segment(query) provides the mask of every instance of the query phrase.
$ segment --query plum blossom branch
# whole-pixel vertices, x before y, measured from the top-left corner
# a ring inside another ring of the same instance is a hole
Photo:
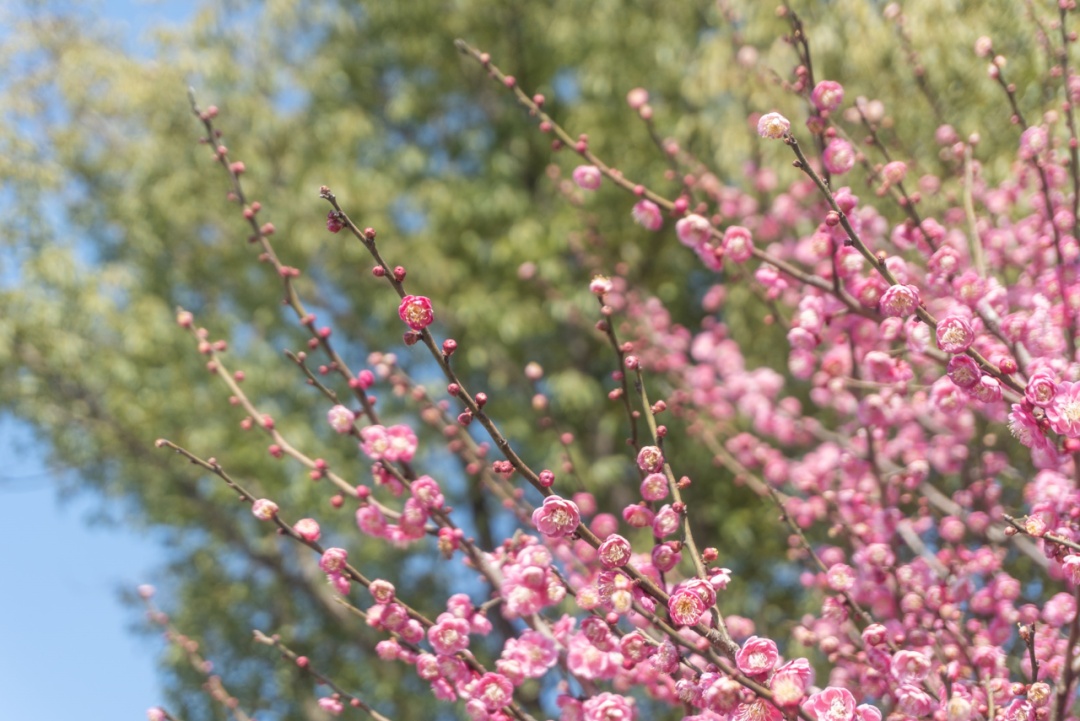
[[[335,681],[310,663],[308,659],[297,654],[282,642],[277,634],[269,636],[255,628],[253,635],[256,642],[274,648],[286,659],[309,674],[321,684],[326,686],[334,692],[333,696],[320,700],[320,706],[335,715],[340,714],[342,709],[340,699],[347,699],[351,707],[358,708],[362,710],[375,721],[390,721],[390,719],[371,707],[358,696],[342,689]]]

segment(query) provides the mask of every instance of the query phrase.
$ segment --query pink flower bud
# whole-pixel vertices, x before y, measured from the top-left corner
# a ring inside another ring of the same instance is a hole
[[[649,94],[644,88],[635,88],[628,92],[627,97],[627,103],[631,109],[638,110],[648,102],[649,98]]]

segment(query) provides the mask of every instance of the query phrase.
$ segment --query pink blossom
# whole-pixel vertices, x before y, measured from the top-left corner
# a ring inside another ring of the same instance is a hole
[[[1057,433],[1073,438],[1080,438],[1080,383],[1064,381],[1057,385],[1057,391],[1051,404],[1046,407],[1046,416],[1050,422],[1051,428]]]
[[[617,534],[612,534],[601,543],[597,550],[597,556],[602,566],[609,569],[622,566],[629,562],[632,551],[631,542]]]
[[[367,588],[369,592],[378,604],[388,604],[394,599],[395,593],[395,588],[392,583],[381,579],[374,579]]]
[[[512,700],[513,686],[509,680],[501,674],[488,672],[483,675],[476,683],[471,693],[473,698],[481,701],[489,712],[495,712],[509,705]]]
[[[319,707],[332,715],[337,716],[341,714],[344,709],[344,705],[339,699],[332,697],[323,697],[318,700]]]
[[[856,160],[856,152],[849,142],[840,138],[835,138],[828,143],[823,153],[823,163],[828,172],[835,175],[841,175],[848,172],[854,167]]]
[[[739,226],[729,226],[724,233],[722,245],[725,257],[736,263],[744,263],[752,257],[754,246],[751,234],[747,228]]]
[[[936,332],[937,343],[939,348],[946,353],[957,354],[965,352],[971,345],[974,339],[974,334],[968,322],[959,316],[948,316],[939,321]]]
[[[304,518],[296,522],[293,527],[294,532],[304,540],[310,542],[318,541],[321,535],[321,531],[319,525],[314,519],[308,518]]]
[[[1049,442],[1037,420],[1032,413],[1020,404],[1013,404],[1008,419],[1008,427],[1013,436],[1023,445],[1029,448],[1045,448]]]
[[[1049,145],[1049,135],[1047,129],[1041,126],[1032,126],[1023,131],[1020,137],[1020,150],[1019,155],[1022,159],[1029,160],[1037,157],[1046,151]]]
[[[622,513],[623,518],[626,523],[632,527],[637,528],[644,528],[652,525],[655,515],[648,507],[640,504],[632,504],[625,507]]]
[[[907,165],[902,161],[893,161],[886,164],[882,169],[882,176],[887,184],[896,184],[903,181],[907,172]]]
[[[339,404],[332,407],[327,413],[328,422],[335,431],[342,434],[348,433],[352,430],[355,419],[355,415],[349,409],[344,406]]]
[[[906,317],[914,313],[919,306],[920,300],[918,289],[911,285],[892,285],[884,291],[880,298],[879,305],[881,313],[887,317]]]
[[[671,535],[677,531],[681,522],[681,518],[677,512],[667,503],[657,512],[652,525],[654,536],[658,538],[665,538]]]
[[[768,139],[779,139],[784,137],[790,130],[790,121],[781,114],[775,112],[771,112],[761,116],[757,125],[757,131],[760,137]]]
[[[415,499],[422,504],[424,508],[435,510],[442,508],[445,500],[438,483],[426,474],[413,481],[410,487],[410,492]]]
[[[778,669],[770,678],[769,687],[773,694],[774,702],[783,707],[790,707],[795,706],[801,702],[813,680],[813,671],[806,658],[799,658],[785,664]]]
[[[749,702],[739,704],[731,715],[731,721],[781,721],[785,718],[780,710],[773,704],[761,698],[757,698]]]
[[[674,569],[681,560],[681,554],[671,543],[661,543],[654,546],[651,553],[651,560],[655,568],[661,572],[665,573]]]
[[[581,188],[587,190],[595,190],[600,187],[602,180],[602,174],[598,167],[594,165],[580,165],[575,168],[572,174],[573,181]]]
[[[893,678],[900,684],[917,684],[923,681],[930,672],[931,664],[930,659],[920,652],[903,649],[893,655],[890,671]]]
[[[676,233],[681,243],[691,248],[695,248],[706,242],[711,236],[712,228],[708,220],[698,214],[690,214],[680,219],[676,224]]]
[[[651,473],[644,478],[639,489],[644,500],[652,502],[662,500],[667,497],[669,490],[667,477],[660,473]]]
[[[358,528],[367,535],[374,537],[383,537],[387,533],[388,524],[387,520],[378,507],[371,505],[364,505],[357,509],[355,516]]]
[[[612,291],[613,287],[613,283],[607,276],[597,275],[591,280],[589,288],[591,293],[598,296],[602,296]]]
[[[278,505],[273,501],[266,499],[258,499],[252,505],[252,514],[260,520],[266,521],[270,520],[276,516],[279,510]]]
[[[436,653],[451,655],[466,650],[469,645],[469,634],[470,630],[469,623],[464,619],[448,614],[443,614],[438,617],[438,622],[427,630],[428,639]]]
[[[415,331],[421,331],[433,322],[434,318],[431,301],[426,297],[422,296],[406,295],[399,306],[399,317],[410,328]]]
[[[1075,553],[1071,553],[1066,555],[1062,562],[1062,567],[1065,573],[1065,577],[1074,585],[1080,585],[1080,556]]]
[[[584,721],[634,721],[637,717],[635,700],[630,697],[623,696],[608,692],[602,692],[584,701],[582,708]]]
[[[906,684],[900,686],[895,693],[897,704],[897,708],[900,712],[912,716],[919,717],[928,716],[934,709],[934,699],[920,687],[913,684]]]
[[[555,495],[546,497],[541,507],[534,510],[532,517],[532,523],[540,533],[553,538],[564,537],[573,533],[580,524],[580,514],[577,504],[572,501],[564,499]]]
[[[503,658],[513,659],[519,662],[523,674],[529,678],[540,678],[558,662],[558,653],[554,640],[537,631],[528,630],[522,633],[520,637],[508,639],[503,650]]]
[[[736,655],[736,663],[740,671],[750,676],[765,676],[774,669],[779,659],[778,647],[774,641],[756,636],[751,636],[743,645]]]
[[[647,103],[649,99],[649,92],[643,88],[638,87],[629,91],[627,95],[627,103],[631,109],[638,110]]]
[[[347,562],[347,551],[340,548],[330,548],[325,550],[320,558],[319,565],[322,570],[327,573],[340,573]]]
[[[803,708],[818,721],[854,721],[856,703],[854,697],[847,689],[830,686],[821,691],[810,696],[805,703]]]
[[[818,82],[811,93],[811,101],[819,111],[835,111],[841,104],[844,97],[844,91],[842,86],[837,82],[829,80],[823,80]]]
[[[1026,400],[1036,406],[1044,408],[1052,404],[1057,391],[1057,386],[1053,379],[1050,375],[1042,373],[1034,373],[1029,379],[1025,388],[1025,396]]]
[[[827,582],[831,590],[840,592],[850,590],[855,584],[856,577],[854,569],[846,564],[838,563],[831,566],[826,575]]]
[[[708,608],[705,604],[700,595],[686,588],[678,588],[669,596],[668,605],[668,611],[674,624],[680,626],[691,626],[697,624]]]
[[[976,385],[982,376],[982,373],[977,364],[970,356],[964,355],[955,355],[949,359],[946,369],[947,374],[954,384],[961,388],[969,389]]]
[[[657,446],[643,446],[639,452],[637,458],[637,464],[640,469],[647,473],[657,473],[663,468],[664,458],[662,452]]]
[[[657,231],[663,226],[663,217],[660,209],[654,202],[644,199],[634,205],[632,212],[634,220],[640,225],[651,231]]]

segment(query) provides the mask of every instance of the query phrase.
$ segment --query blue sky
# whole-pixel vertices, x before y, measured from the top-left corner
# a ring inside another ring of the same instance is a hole
[[[90,527],[84,520],[97,501],[86,498],[59,503],[54,476],[46,466],[42,448],[34,444],[25,426],[0,417],[0,507],[4,508],[5,531],[0,537],[0,650],[0,720],[70,721],[73,717],[89,721],[145,718],[145,710],[163,700],[152,666],[161,646],[153,640],[132,635],[128,630],[137,617],[119,602],[119,591],[142,583],[162,553],[151,540],[120,527]]]
[[[101,501],[92,497],[77,497],[60,502],[54,470],[47,467],[47,450],[34,442],[28,428],[9,417],[0,416],[0,505],[3,509],[5,530],[0,541],[0,721],[31,719],[40,721],[143,719],[147,708],[163,703],[161,688],[154,674],[154,663],[161,650],[161,641],[134,635],[129,629],[140,619],[136,611],[121,604],[119,594],[151,579],[150,571],[165,557],[157,540],[122,527],[87,524],[87,518]],[[196,3],[173,0],[109,0],[72,4],[94,12],[137,54],[150,54],[144,34],[156,24],[184,21]]]

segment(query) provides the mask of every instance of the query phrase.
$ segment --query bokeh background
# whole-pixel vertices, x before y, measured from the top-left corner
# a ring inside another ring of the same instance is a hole
[[[280,308],[278,282],[258,264],[187,106],[186,87],[222,110],[219,122],[233,156],[247,162],[246,185],[278,229],[274,242],[288,263],[306,269],[300,288],[357,369],[373,350],[397,350],[408,371],[439,393],[432,367],[401,347],[395,299],[372,281],[361,247],[326,233],[318,186],[329,184],[355,219],[376,228],[390,262],[408,265],[410,289],[436,299],[440,332],[460,342],[459,367],[492,396],[491,412],[537,468],[561,466],[557,429],[574,431],[577,472],[610,508],[631,499],[633,473],[618,410],[605,400],[612,362],[592,330],[594,303],[582,290],[595,272],[617,272],[644,296],[661,298],[678,324],[700,325],[702,296],[723,278],[704,271],[667,230],[653,235],[631,222],[630,199],[608,186],[588,198],[568,183],[575,157],[557,153],[507,95],[452,46],[458,36],[484,49],[528,91],[545,93],[549,111],[627,173],[672,196],[681,187],[649,131],[624,102],[632,87],[650,91],[658,137],[673,139],[722,184],[746,189],[747,165],[774,165],[782,187],[790,162],[756,142],[748,117],[775,108],[802,122],[802,101],[784,89],[796,62],[773,4],[753,2],[411,0],[407,2],[179,2],[10,0],[0,11],[0,482],[8,532],[0,539],[0,719],[121,719],[162,701],[186,720],[224,717],[197,692],[198,678],[144,625],[133,587],[149,581],[179,627],[202,642],[233,693],[260,718],[320,718],[313,688],[249,641],[252,626],[275,630],[398,720],[454,717],[407,668],[370,662],[373,635],[336,608],[312,559],[266,535],[217,483],[152,447],[160,435],[218,459],[297,516],[314,515],[372,571],[397,577],[404,594],[435,608],[451,587],[480,592],[443,563],[382,551],[357,535],[349,512],[330,513],[327,488],[307,481],[301,469],[269,459],[264,438],[247,432],[173,318],[179,304],[230,345],[229,361],[248,374],[247,391],[278,417],[290,438],[360,479],[370,472],[353,445],[327,433],[324,404],[280,354],[305,338]],[[1047,61],[1035,38],[1043,20],[1022,3],[906,2],[902,28],[879,1],[795,2],[809,30],[817,77],[840,80],[851,97],[881,98],[892,120],[886,140],[930,171],[939,162],[933,132],[943,121],[980,136],[987,174],[1004,174],[1015,140],[1002,99],[971,50],[976,36],[992,36],[1023,96]],[[798,615],[797,575],[768,509],[717,471],[701,448],[679,447],[681,466],[694,471],[696,520],[741,579],[727,605],[781,636]],[[454,491],[454,502],[482,541],[513,526],[428,433],[420,464]],[[753,361],[785,369],[784,337],[761,327],[765,306],[733,286],[724,318]],[[553,426],[532,409],[522,370],[530,360],[543,364]],[[391,421],[415,418],[416,406],[383,388],[381,409]],[[775,187],[754,188],[765,211]],[[871,196],[857,170],[850,182]]]

